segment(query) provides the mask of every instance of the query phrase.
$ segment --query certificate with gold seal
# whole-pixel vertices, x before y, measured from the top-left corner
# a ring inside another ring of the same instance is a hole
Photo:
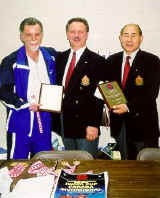
[[[126,104],[127,102],[127,101],[122,91],[122,89],[121,89],[116,81],[111,81],[113,82],[106,82],[99,84],[98,85],[99,90],[103,98],[109,109],[113,109],[111,108],[115,105],[122,104]]]
[[[40,111],[55,112],[60,113],[61,111],[62,104],[63,92],[63,86],[55,85],[46,84],[42,83],[41,86],[39,98],[40,110]]]

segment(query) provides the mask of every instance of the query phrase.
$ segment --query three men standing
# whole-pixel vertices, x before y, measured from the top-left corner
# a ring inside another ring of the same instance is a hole
[[[43,27],[40,21],[34,18],[27,18],[20,24],[20,38],[24,45],[15,52],[3,59],[0,68],[0,99],[3,100],[9,110],[8,123],[8,131],[16,135],[13,158],[27,158],[30,151],[34,154],[42,150],[51,150],[51,126],[50,113],[44,112],[39,112],[38,96],[41,83],[48,83],[61,85],[65,86],[63,102],[63,111],[61,115],[58,114],[53,116],[53,125],[54,131],[58,131],[62,136],[64,145],[66,150],[86,150],[95,157],[98,150],[98,146],[100,130],[99,129],[101,121],[104,103],[101,99],[95,97],[95,91],[99,82],[107,80],[112,81],[117,81],[121,87],[128,102],[125,104],[115,105],[111,111],[110,116],[111,135],[116,139],[119,144],[122,156],[122,159],[135,159],[139,151],[145,147],[158,147],[159,128],[158,123],[158,117],[156,99],[158,95],[160,82],[160,61],[158,57],[150,53],[140,50],[140,46],[143,39],[142,31],[138,25],[134,24],[125,25],[122,29],[120,35],[120,42],[124,51],[112,55],[106,59],[88,49],[86,43],[88,38],[89,28],[88,22],[82,18],[73,18],[69,20],[66,26],[66,34],[70,44],[71,48],[64,52],[57,54],[56,61],[56,69],[54,61],[56,54],[55,50],[51,48],[40,47],[43,35]],[[123,146],[126,141],[126,147]]]

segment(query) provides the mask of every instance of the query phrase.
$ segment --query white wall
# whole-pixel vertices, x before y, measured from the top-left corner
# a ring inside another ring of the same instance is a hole
[[[88,41],[88,47],[93,50],[98,51],[102,54],[110,54],[122,50],[118,38],[121,27],[127,23],[138,23],[142,28],[144,36],[144,41],[141,48],[154,53],[160,56],[160,25],[159,21],[160,15],[160,0],[133,0],[135,1],[127,0],[116,1],[100,0],[60,0],[56,1],[52,0],[29,0],[25,1],[21,0],[6,0],[1,2],[1,11],[0,24],[1,30],[0,35],[0,60],[11,52],[20,47],[21,43],[19,40],[19,33],[18,29],[20,23],[24,18],[32,16],[39,18],[44,23],[44,37],[43,44],[45,45],[54,47],[58,50],[63,50],[69,47],[68,42],[65,36],[65,24],[69,18],[78,16],[85,17],[88,21],[90,25],[90,33]],[[4,106],[0,107],[0,111],[3,118],[0,122],[0,135],[4,135],[5,131],[4,129],[5,111]],[[159,105],[158,108],[160,113],[160,96],[158,100]],[[0,141],[0,146],[2,143],[2,138]]]

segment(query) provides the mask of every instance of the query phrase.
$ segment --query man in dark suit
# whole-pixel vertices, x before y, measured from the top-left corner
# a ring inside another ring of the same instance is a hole
[[[124,94],[127,100],[127,104],[115,105],[112,110],[110,115],[111,121],[111,135],[116,138],[120,145],[121,155],[122,153],[122,159],[136,159],[137,154],[142,148],[147,147],[158,147],[159,128],[158,123],[158,117],[156,99],[158,95],[160,82],[160,61],[158,57],[150,53],[140,50],[140,45],[143,39],[142,32],[139,26],[135,24],[128,24],[123,27],[120,33],[120,40],[122,47],[124,51],[111,55],[107,60],[107,64],[111,70],[110,72],[109,80],[116,80],[123,89]],[[125,67],[126,57],[129,56],[130,69],[126,78],[125,86],[122,87],[122,83]],[[124,147],[123,142],[127,142],[127,151]]]
[[[57,84],[64,85],[65,88],[63,102],[63,112],[61,116],[61,129],[56,128],[55,125],[56,123],[59,128],[58,122],[58,114],[53,116],[54,121],[53,123],[55,131],[61,131],[64,145],[66,150],[85,150],[92,154],[95,158],[97,151],[98,147],[99,133],[99,128],[102,116],[103,106],[103,101],[95,97],[94,95],[97,85],[100,80],[104,80],[100,72],[105,70],[103,68],[105,65],[105,59],[99,55],[89,50],[86,46],[86,42],[88,37],[89,27],[88,23],[85,19],[81,18],[73,18],[68,21],[66,28],[66,32],[67,38],[70,43],[71,49],[64,52],[58,54],[56,58]],[[75,65],[74,70],[69,81],[68,85],[66,85],[67,74],[69,69],[73,54],[74,54],[74,59]],[[57,115],[57,121],[55,121],[56,117]]]

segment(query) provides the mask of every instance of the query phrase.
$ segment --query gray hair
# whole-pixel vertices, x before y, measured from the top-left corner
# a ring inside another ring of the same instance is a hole
[[[43,26],[41,22],[37,19],[32,17],[31,17],[24,19],[21,23],[19,29],[19,30],[22,34],[24,31],[24,27],[27,25],[34,25],[38,24],[40,26],[41,30],[42,33],[43,31]]]
[[[137,27],[138,31],[140,36],[142,36],[142,31],[139,25],[137,24],[129,24],[125,25],[122,29],[121,28],[120,35],[122,35],[124,30],[127,26],[134,25]]]

